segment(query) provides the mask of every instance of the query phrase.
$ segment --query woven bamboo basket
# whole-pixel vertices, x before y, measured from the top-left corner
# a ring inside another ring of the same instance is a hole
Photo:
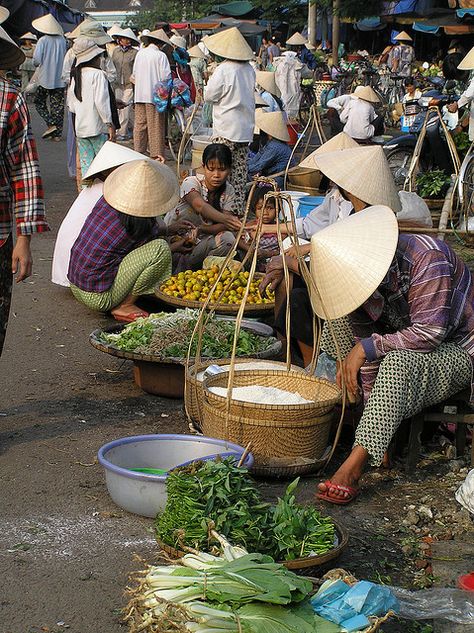
[[[336,85],[337,82],[333,81],[314,81],[313,88],[316,100],[316,103],[319,107],[321,104],[321,96],[323,91]]]
[[[288,179],[289,183],[299,186],[304,187],[308,187],[314,189],[318,189],[321,182],[322,176],[321,171],[307,168],[298,167],[293,169],[289,170],[288,175]]]
[[[203,384],[204,403],[203,408],[203,431],[205,435],[237,442],[245,446],[250,443],[254,460],[254,472],[259,474],[288,475],[297,472],[297,460],[306,460],[306,466],[322,457],[326,450],[333,419],[333,407],[342,399],[337,385],[299,372],[274,370],[268,371],[251,371],[241,370],[234,373],[233,386],[263,386],[274,387],[299,394],[306,399],[315,401],[307,404],[285,405],[259,404],[239,401],[231,399],[229,411],[227,411],[227,398],[210,392],[211,387],[227,387],[228,372],[207,378]]]
[[[196,378],[196,375],[205,370],[210,365],[209,361],[199,364],[196,372],[196,365],[190,365],[186,374],[186,378],[187,384],[185,392],[185,408],[187,415],[190,420],[198,429],[202,429],[203,411],[203,381]],[[267,361],[256,358],[245,358],[247,359],[236,358],[236,370],[242,369],[241,364],[260,362],[270,362],[273,369],[275,365],[286,371],[286,363],[268,359]],[[230,365],[231,360],[229,359],[211,363],[221,366]],[[292,370],[300,372],[305,371],[301,368],[291,365]]]

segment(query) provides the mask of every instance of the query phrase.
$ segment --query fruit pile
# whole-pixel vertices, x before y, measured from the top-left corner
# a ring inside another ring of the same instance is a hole
[[[161,285],[160,290],[165,294],[171,297],[192,301],[202,302],[206,300],[216,282],[216,287],[212,295],[212,301],[224,304],[240,304],[249,280],[249,271],[234,273],[228,269],[224,270],[219,281],[217,282],[220,270],[216,265],[211,268],[194,271],[188,270],[174,275]],[[247,304],[268,304],[274,302],[274,294],[270,291],[263,297],[258,289],[260,277],[255,277],[251,280]]]

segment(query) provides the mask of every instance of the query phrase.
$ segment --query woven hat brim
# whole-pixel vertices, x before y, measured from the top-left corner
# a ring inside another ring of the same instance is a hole
[[[37,36],[30,32],[28,32],[19,38],[21,40],[27,40],[36,41],[38,40]]]
[[[413,39],[409,34],[404,31],[403,31],[397,35],[394,39],[396,41],[413,41]]]
[[[276,84],[275,79],[274,73],[269,71],[257,71],[256,76],[256,83],[262,87],[266,91],[275,96],[280,97],[281,94],[279,89]]]
[[[64,31],[59,23],[54,17],[54,16],[48,13],[32,21],[32,27],[41,33],[49,35],[63,35]]]
[[[5,70],[13,69],[22,64],[25,59],[25,54],[10,37],[6,31],[0,25],[0,69]]]
[[[463,70],[470,70],[474,69],[474,47],[471,48],[471,49],[461,61],[458,66],[458,69]]]
[[[313,158],[316,167],[333,182],[343,189],[370,205],[382,205],[387,206],[397,213],[401,210],[401,204],[389,166],[383,150],[380,146],[372,145],[331,152],[323,153]]]
[[[193,57],[203,59],[206,57],[202,50],[196,45],[191,48],[187,51],[190,57]]]
[[[304,159],[298,166],[313,169],[319,169],[316,164],[316,158],[321,155],[330,152],[353,148],[358,148],[359,144],[347,134],[343,132],[341,132],[327,141]]]
[[[140,41],[130,28],[128,29],[124,29],[117,32],[114,32],[113,37],[120,37],[127,38],[137,43],[139,45]]]
[[[240,32],[235,26],[210,36],[203,38],[203,42],[210,52],[223,58],[234,61],[248,61],[254,58],[254,53]]]
[[[92,161],[83,179],[86,180],[102,172],[122,165],[135,160],[146,160],[147,157],[125,146],[110,141],[106,141]]]
[[[0,6],[0,24],[6,21],[10,15],[10,13],[8,9],[6,7]]]
[[[279,112],[264,112],[257,110],[255,117],[255,126],[259,128],[259,130],[265,132],[274,138],[287,143],[290,139],[290,137],[287,126],[285,122],[283,113]]]
[[[313,235],[311,242],[310,271],[316,290],[311,283],[310,292],[311,303],[314,311],[319,317],[332,320],[348,315],[362,305],[379,286],[389,269],[395,254],[398,238],[398,224],[395,214],[386,206],[374,206],[363,210],[333,224]]]
[[[147,34],[142,36],[142,37],[146,37],[150,39],[158,41],[162,43],[168,44],[172,46],[172,42],[166,34],[162,29],[158,29]]]
[[[176,177],[172,170],[167,166],[151,160],[135,160],[119,167],[105,179],[103,194],[106,201],[114,208],[122,213],[136,217],[156,217],[165,214],[176,206],[179,200],[179,189]]]
[[[106,52],[97,45],[90,48],[83,52],[76,55],[76,65],[78,66],[91,60],[105,53]]]
[[[286,42],[286,45],[298,45],[302,46],[306,44],[307,42],[306,38],[304,38],[299,32],[295,32]]]

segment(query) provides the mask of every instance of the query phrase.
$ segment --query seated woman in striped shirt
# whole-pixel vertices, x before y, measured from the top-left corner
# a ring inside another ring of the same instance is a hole
[[[311,273],[317,292],[312,292],[312,307],[319,317],[333,320],[348,315],[356,343],[341,364],[336,377],[340,386],[344,383],[349,393],[355,396],[361,391],[365,406],[355,434],[355,441],[351,453],[331,479],[319,484],[317,498],[336,504],[347,504],[357,496],[359,480],[368,462],[377,466],[381,464],[385,453],[400,423],[426,408],[442,401],[471,384],[471,405],[474,350],[474,286],[471,272],[447,244],[425,235],[399,234],[396,217],[388,207],[374,206],[361,211],[313,235],[311,254]]]

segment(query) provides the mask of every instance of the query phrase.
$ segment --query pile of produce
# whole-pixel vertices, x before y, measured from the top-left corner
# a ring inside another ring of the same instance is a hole
[[[211,268],[194,271],[188,270],[174,275],[161,285],[160,290],[165,294],[171,297],[192,301],[204,302],[208,297],[219,276],[219,269],[217,265]],[[212,301],[224,304],[240,305],[249,279],[249,271],[234,272],[229,269],[225,269],[212,295]],[[251,304],[266,304],[274,302],[274,294],[269,291],[267,295],[262,296],[259,290],[259,278],[253,278],[250,284],[250,288],[246,303]]]
[[[223,557],[216,557],[199,552],[184,556],[176,565],[162,566],[150,566],[128,606],[126,619],[129,624],[131,633],[142,631],[149,633],[193,632],[198,633],[309,633],[324,632],[317,624],[325,621],[316,615],[307,599],[313,586],[309,580],[299,577],[273,561],[270,557],[248,553],[243,549],[233,547],[222,538],[224,545]],[[328,631],[339,630],[333,626]]]
[[[289,485],[284,495],[273,505],[263,502],[259,491],[245,469],[236,466],[230,458],[217,461],[195,462],[188,466],[172,470],[167,479],[167,504],[164,511],[156,518],[156,532],[158,541],[178,549],[189,547],[203,551],[209,551],[209,528],[211,527],[234,543],[244,546],[249,550],[268,555],[277,560],[293,560],[297,558],[323,554],[335,547],[335,527],[330,517],[323,517],[313,506],[302,506],[296,503],[294,492],[298,484],[298,479]]]
[[[199,316],[199,310],[183,309],[171,314],[165,312],[154,314],[126,325],[119,333],[102,333],[101,340],[106,343],[125,351],[157,356],[162,359],[171,358],[186,358],[194,329]],[[214,315],[206,323],[202,339],[201,356],[206,358],[215,359],[227,358],[231,356],[235,331],[235,326],[234,322],[221,319]],[[240,329],[237,345],[237,356],[250,356],[268,349],[276,342],[274,337],[264,337],[244,329]],[[197,347],[197,337],[195,336],[193,342],[191,353],[195,354]]]

